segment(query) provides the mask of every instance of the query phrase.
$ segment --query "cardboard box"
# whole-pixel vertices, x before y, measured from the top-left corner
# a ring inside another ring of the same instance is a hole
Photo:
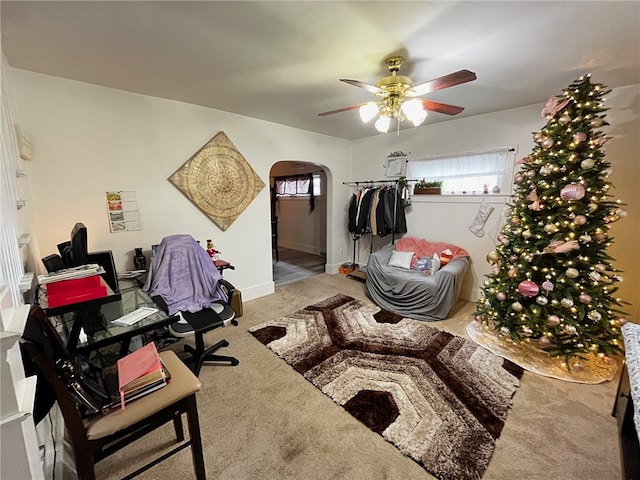
[[[107,285],[100,275],[94,275],[82,278],[65,280],[50,283],[46,285],[47,295],[47,303],[49,308],[53,308],[91,300],[106,297],[108,293]]]

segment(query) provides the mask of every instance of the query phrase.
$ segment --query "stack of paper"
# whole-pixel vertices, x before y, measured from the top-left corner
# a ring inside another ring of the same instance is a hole
[[[40,285],[66,280],[82,278],[105,273],[105,271],[103,267],[97,264],[88,264],[72,268],[64,269],[38,276],[38,280]]]

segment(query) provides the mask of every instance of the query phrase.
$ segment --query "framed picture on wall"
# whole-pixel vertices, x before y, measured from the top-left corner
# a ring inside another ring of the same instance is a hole
[[[386,178],[395,178],[406,175],[405,174],[406,157],[393,157],[387,158],[386,169]]]

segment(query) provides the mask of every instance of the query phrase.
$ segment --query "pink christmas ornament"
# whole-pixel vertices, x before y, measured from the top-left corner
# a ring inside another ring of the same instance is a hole
[[[555,315],[549,315],[547,318],[547,323],[554,326],[559,325],[561,321],[559,317]]]
[[[479,315],[477,315],[474,317],[477,322],[482,322],[482,317]]]
[[[506,294],[503,292],[499,292],[496,294],[496,298],[501,301],[502,301],[506,300]]]
[[[570,184],[564,187],[563,187],[560,193],[561,198],[565,200],[579,200],[583,198],[585,194],[585,189],[582,185],[578,184]]]
[[[580,303],[587,304],[588,304],[592,301],[592,297],[590,295],[586,294],[580,294],[578,298]]]
[[[532,281],[526,280],[521,282],[518,286],[519,293],[525,297],[531,297],[537,295],[539,291],[538,285]]]
[[[587,223],[587,218],[583,215],[577,215],[573,220],[573,222],[577,225],[583,225]]]
[[[587,138],[587,135],[583,132],[576,132],[578,133],[574,134],[572,138],[575,143],[580,143],[584,142]]]
[[[551,281],[547,280],[545,280],[542,284],[542,288],[547,291],[553,291],[554,287],[554,285]]]
[[[514,182],[517,183],[521,183],[524,179],[523,175],[520,173],[516,173],[514,177]]]
[[[548,137],[544,137],[542,141],[542,146],[546,148],[550,148],[554,144],[554,140],[552,138]]]
[[[551,345],[550,339],[545,336],[542,336],[538,341],[538,343],[541,348],[545,348]]]
[[[585,368],[584,364],[580,361],[575,361],[572,365],[572,367],[575,371],[580,372],[584,370]]]
[[[595,128],[598,128],[602,126],[604,122],[603,121],[601,117],[596,117],[591,120],[590,125]]]
[[[622,326],[627,323],[627,319],[625,318],[618,318],[617,321],[618,325]]]

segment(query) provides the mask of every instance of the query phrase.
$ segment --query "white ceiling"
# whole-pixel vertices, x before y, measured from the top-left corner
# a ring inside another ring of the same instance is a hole
[[[457,118],[544,102],[584,73],[592,73],[592,80],[613,87],[640,83],[640,2],[534,1],[495,2],[361,1],[356,2],[248,1],[220,2],[160,1],[16,2],[3,0],[0,4],[2,47],[10,66],[127,91],[196,104],[347,139],[376,135],[373,125],[362,125],[356,110],[323,117],[319,113],[375,99],[371,93],[341,82],[337,78],[357,79],[372,84],[388,73],[383,60],[391,54],[402,53],[408,61],[400,74],[410,75],[416,84],[465,68],[477,73],[476,81],[429,94],[423,98],[466,107]],[[449,120],[449,116],[431,112],[425,124]]]

